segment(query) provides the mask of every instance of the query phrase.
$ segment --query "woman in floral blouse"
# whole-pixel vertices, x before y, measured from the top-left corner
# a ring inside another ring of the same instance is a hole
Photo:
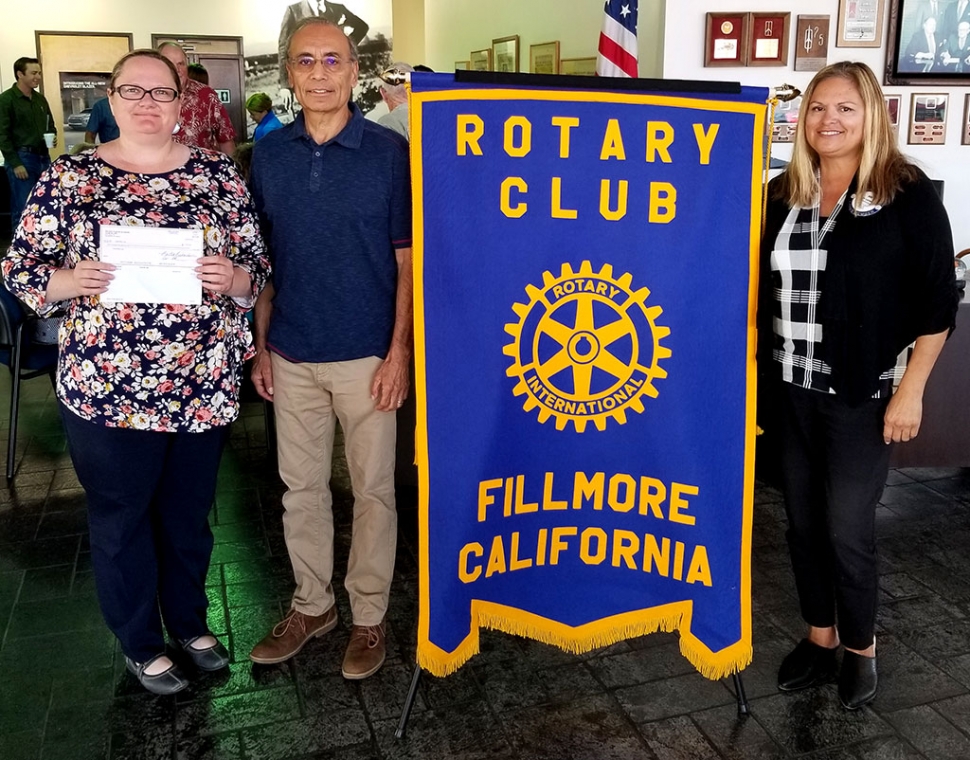
[[[150,692],[168,694],[186,687],[185,675],[166,653],[162,622],[178,648],[201,670],[217,670],[229,664],[228,652],[207,629],[205,580],[214,540],[207,522],[228,424],[239,415],[238,393],[245,361],[254,352],[245,314],[266,282],[269,266],[247,189],[227,156],[174,143],[172,136],[180,110],[180,82],[173,65],[154,51],[137,50],[124,56],[115,67],[109,85],[109,100],[121,137],[90,152],[57,160],[36,185],[2,266],[7,288],[41,314],[61,306],[68,311],[60,329],[57,391],[74,466],[87,495],[92,556],[100,604],[107,623],[121,643],[129,669]],[[195,261],[201,304],[120,303],[107,291],[118,270],[101,259],[102,233],[110,226],[197,230],[202,257]]]

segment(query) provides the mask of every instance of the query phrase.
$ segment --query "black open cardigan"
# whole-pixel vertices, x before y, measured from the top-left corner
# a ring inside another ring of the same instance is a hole
[[[821,356],[832,369],[831,385],[838,395],[855,407],[876,393],[879,375],[894,365],[898,354],[918,337],[953,329],[960,297],[955,281],[952,235],[945,209],[930,180],[920,170],[917,181],[904,185],[892,202],[870,216],[855,216],[850,209],[857,180],[851,183],[847,198],[838,214],[834,228],[826,237],[827,260],[824,284],[818,306],[818,317],[822,327]],[[777,376],[780,366],[772,360],[772,280],[769,260],[778,234],[790,210],[785,202],[772,197],[778,179],[769,184],[765,228],[761,245],[758,317],[759,339],[759,369],[763,376]]]

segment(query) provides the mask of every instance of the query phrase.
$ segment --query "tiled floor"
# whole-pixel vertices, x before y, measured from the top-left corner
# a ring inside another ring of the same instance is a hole
[[[86,535],[84,500],[71,468],[48,383],[41,379],[29,381],[22,409],[18,475],[10,489],[0,489],[0,759],[91,760],[102,758],[223,758],[261,760],[300,758],[582,758],[739,759],[812,757],[817,760],[915,758],[970,759],[970,471],[895,471],[879,512],[882,601],[879,623],[881,690],[873,706],[852,714],[840,708],[834,685],[794,695],[778,694],[773,681],[778,663],[801,634],[783,537],[784,519],[778,493],[765,485],[758,487],[754,546],[755,660],[744,676],[753,714],[739,720],[729,682],[711,683],[698,676],[678,653],[673,635],[653,635],[577,658],[513,636],[485,633],[482,654],[449,679],[424,678],[405,742],[393,737],[413,669],[416,613],[415,517],[413,494],[402,494],[402,529],[389,620],[389,660],[378,676],[352,684],[338,675],[350,613],[341,599],[342,623],[334,633],[311,643],[290,665],[253,668],[246,654],[286,608],[291,579],[280,524],[281,486],[267,451],[260,405],[252,404],[233,430],[212,518],[217,543],[210,576],[211,626],[229,644],[235,660],[227,673],[202,677],[178,697],[156,698],[142,691],[124,671],[120,654],[100,619],[94,595]],[[348,491],[346,471],[335,471],[340,546],[346,556]],[[6,405],[10,378],[2,371],[0,397]]]

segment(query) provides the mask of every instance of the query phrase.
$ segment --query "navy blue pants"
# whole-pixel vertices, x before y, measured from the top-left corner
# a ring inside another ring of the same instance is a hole
[[[11,223],[12,229],[16,228],[29,196],[40,176],[51,164],[49,156],[34,153],[18,149],[18,155],[27,173],[27,179],[17,179],[13,167],[6,165],[10,194]]]
[[[220,427],[201,433],[164,433],[105,427],[82,419],[62,405],[61,413],[75,470],[87,497],[92,562],[99,601],[106,623],[119,640],[124,654],[141,663],[165,651],[162,620],[171,637],[184,639],[208,633],[205,582],[214,541],[207,519],[213,502],[220,459],[228,428]]]
[[[878,577],[875,532],[875,511],[887,479],[892,446],[883,443],[883,418],[889,399],[870,400],[857,407],[849,407],[836,395],[803,389],[784,382],[784,413],[781,427],[783,488],[789,525],[787,536],[803,619],[810,625],[823,628],[836,625],[843,645],[861,651],[873,643],[878,591]]]

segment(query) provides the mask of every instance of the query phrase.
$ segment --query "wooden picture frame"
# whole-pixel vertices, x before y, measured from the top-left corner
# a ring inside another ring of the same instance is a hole
[[[471,69],[471,62],[468,60],[463,60],[459,61],[455,61],[454,66],[455,70],[467,70]]]
[[[964,36],[961,49],[958,34],[948,28],[958,29],[961,20],[970,24],[970,3],[965,11],[962,19],[956,19],[957,2],[940,2],[941,9],[940,18],[933,33],[933,43],[936,49],[930,54],[926,32],[924,7],[919,0],[889,0],[889,25],[884,83],[890,85],[907,85],[912,86],[931,85],[970,86],[970,34]],[[941,46],[945,46],[948,59],[944,59]],[[951,43],[956,46],[951,50]]]
[[[750,14],[748,52],[747,66],[776,66],[783,67],[788,65],[789,36],[791,12],[756,12]]]
[[[560,64],[560,41],[555,41],[530,45],[529,52],[529,72],[539,74],[559,74]]]
[[[830,15],[798,15],[796,21],[796,27],[794,53],[794,70],[816,72],[823,68],[827,62],[830,32]]]
[[[518,73],[520,60],[519,51],[519,35],[512,35],[510,36],[493,39],[491,48],[492,54],[492,65],[494,71],[506,73]]]
[[[591,57],[571,58],[562,58],[560,61],[560,74],[579,76],[595,76],[596,72],[596,56]]]
[[[481,71],[488,71],[492,70],[492,52],[490,48],[475,51],[471,51],[469,55],[469,66],[470,70]]]
[[[908,135],[908,144],[915,145],[945,145],[946,127],[948,112],[948,95],[944,93],[930,93],[923,92],[911,94],[911,106]]]
[[[851,48],[878,48],[882,45],[884,21],[886,13],[886,0],[840,0],[837,27],[836,46]]]
[[[749,26],[750,14],[742,12],[720,13],[708,12],[706,16],[706,27],[704,61],[704,67],[743,66],[747,65],[749,35]]]

